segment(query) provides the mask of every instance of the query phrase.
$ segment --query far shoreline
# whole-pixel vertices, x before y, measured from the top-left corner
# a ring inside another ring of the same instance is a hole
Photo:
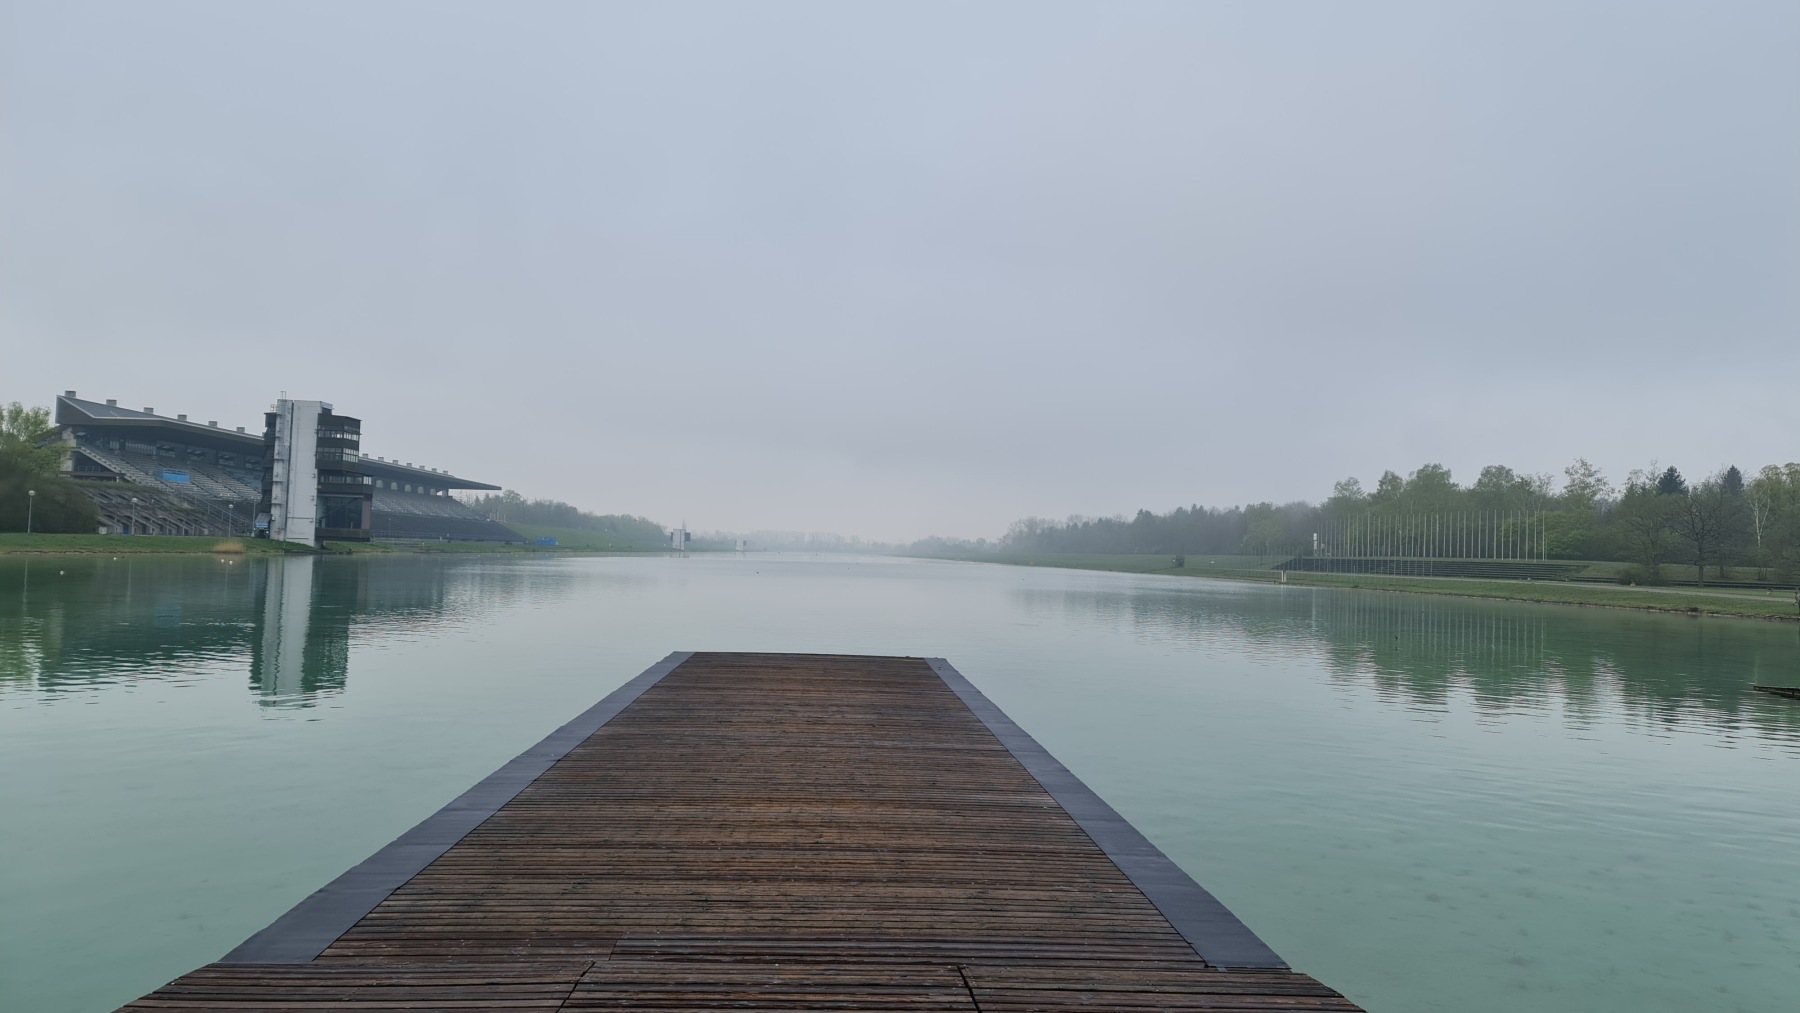
[[[1697,588],[1641,587],[1602,583],[1390,576],[1374,574],[1336,574],[1287,571],[1283,582],[1280,571],[1236,566],[1214,567],[1197,564],[1182,567],[1137,565],[1170,560],[1169,556],[1121,556],[1068,554],[1048,558],[951,556],[913,557],[1006,565],[1132,573],[1155,576],[1200,578],[1248,583],[1379,591],[1484,600],[1614,609],[1698,617],[1737,618],[1800,623],[1800,613],[1789,589],[1763,595]]]
[[[610,554],[639,555],[676,551],[671,548],[613,544],[587,532],[557,533],[557,545],[542,545],[526,542],[407,541],[358,543],[328,542],[320,550],[299,544],[244,537],[34,533],[0,532],[0,559],[12,557],[51,557],[74,558],[107,556],[160,557],[195,556],[239,557],[433,555],[595,555]]]
[[[1800,622],[1791,590],[1760,594],[1736,590],[1558,581],[1504,580],[1299,572],[1259,568],[1244,557],[1216,557],[1215,561],[1172,567],[1166,555],[1065,554],[1049,556],[909,556],[904,558],[1139,574],[1333,589],[1364,590],[1482,600],[1613,609],[1676,615]],[[184,536],[18,533],[0,533],[0,558],[191,557],[245,558],[460,555],[563,556],[648,556],[676,552],[671,547],[614,545],[602,535],[584,532],[557,532],[558,544],[410,541],[406,542],[328,543],[321,549],[263,539]],[[708,552],[690,548],[683,553]]]

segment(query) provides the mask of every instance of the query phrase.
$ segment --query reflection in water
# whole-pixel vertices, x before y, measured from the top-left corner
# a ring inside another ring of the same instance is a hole
[[[1130,625],[1146,633],[1256,660],[1272,661],[1299,656],[1315,658],[1341,684],[1369,686],[1384,698],[1423,713],[1442,713],[1456,694],[1467,694],[1479,713],[1496,718],[1512,712],[1560,710],[1565,721],[1581,725],[1619,711],[1640,731],[1705,726],[1727,745],[1742,731],[1800,750],[1800,706],[1751,691],[1751,684],[1800,685],[1799,631],[1786,625],[1553,606],[1504,605],[1472,599],[1292,587],[1253,593],[1202,586],[1165,590],[1138,587],[1118,590],[1015,590],[1020,606],[1037,619],[1075,626]]]
[[[243,610],[262,574],[250,566],[213,560],[51,559],[0,561],[0,680],[32,682],[38,689],[53,693],[90,684],[182,677],[196,661],[229,658],[243,651],[248,623]]]
[[[252,645],[251,685],[263,704],[310,706],[320,695],[343,690],[347,679],[350,623],[355,603],[324,601],[331,583],[327,581],[319,602],[314,603],[316,558],[293,557],[277,560],[267,566],[258,608],[258,627]]]
[[[27,685],[51,695],[148,679],[187,681],[231,667],[246,673],[253,695],[266,706],[305,707],[346,688],[352,644],[369,639],[414,635],[464,621],[477,610],[496,608],[518,597],[534,581],[556,578],[552,572],[518,567],[491,567],[478,561],[430,562],[329,559],[300,556],[269,559],[71,558],[0,560],[0,681]]]
[[[1800,685],[1800,629],[1788,625],[1341,590],[1257,587],[1173,580],[1108,587],[1038,587],[1011,591],[1016,607],[1037,619],[1089,630],[1122,628],[1255,662],[1314,659],[1342,686],[1361,686],[1421,714],[1440,713],[1460,694],[1485,716],[1556,710],[1564,722],[1580,724],[1619,711],[1638,729],[1706,728],[1727,745],[1742,732],[1790,744],[1800,741],[1800,705],[1750,691],[1750,684]],[[214,559],[70,558],[0,560],[0,679],[51,693],[145,679],[190,680],[221,669],[245,672],[254,697],[267,706],[306,706],[346,688],[353,645],[453,628],[540,590],[553,594],[568,590],[569,568],[419,557],[380,560],[302,557]]]
[[[0,921],[0,1009],[108,1009],[218,954],[613,686],[672,648],[944,653],[978,677],[1172,855],[1222,892],[1289,958],[1381,1009],[1507,1011],[1782,1009],[1792,1005],[1794,940],[1800,939],[1800,809],[1793,806],[1793,760],[1800,757],[1800,703],[1748,692],[1750,682],[1800,684],[1800,630],[1792,625],[1117,574],[871,560],[717,556],[676,559],[389,558],[0,560],[0,814],[0,910],[30,915]]]

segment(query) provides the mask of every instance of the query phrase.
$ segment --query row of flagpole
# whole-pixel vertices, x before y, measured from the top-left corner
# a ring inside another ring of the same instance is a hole
[[[1368,513],[1326,524],[1316,547],[1317,555],[1340,557],[1392,557],[1538,560],[1547,559],[1546,513],[1539,511],[1459,511],[1427,514]]]

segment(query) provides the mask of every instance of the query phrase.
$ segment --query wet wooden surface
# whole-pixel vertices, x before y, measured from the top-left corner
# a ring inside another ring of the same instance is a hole
[[[426,868],[384,899],[307,964],[211,964],[126,1007],[133,1010],[522,1009],[1058,1009],[1355,1010],[1352,1004],[1307,976],[1286,970],[1225,970],[1212,967],[921,659],[700,653],[679,665]]]

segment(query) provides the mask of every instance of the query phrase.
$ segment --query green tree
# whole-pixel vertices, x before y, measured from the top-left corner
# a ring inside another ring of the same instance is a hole
[[[1729,575],[1723,567],[1745,560],[1750,553],[1751,533],[1751,509],[1742,472],[1735,465],[1727,467],[1718,479],[1722,494],[1723,529],[1720,541],[1720,577],[1725,580]]]
[[[1687,491],[1687,483],[1678,470],[1672,464],[1657,479],[1655,489],[1656,495],[1669,496],[1685,495]]]
[[[1733,496],[1741,496],[1745,489],[1745,483],[1741,471],[1733,464],[1723,472],[1720,478],[1722,488],[1726,495]]]
[[[1347,477],[1334,484],[1332,493],[1323,506],[1322,511],[1326,520],[1333,523],[1343,522],[1366,508],[1368,498],[1359,481],[1354,477]]]
[[[1566,508],[1593,509],[1597,503],[1613,498],[1615,491],[1602,471],[1583,458],[1578,458],[1564,470],[1565,482],[1561,497]]]
[[[1599,554],[1595,550],[1597,526],[1593,512],[1576,509],[1563,509],[1546,514],[1544,518],[1545,555],[1554,559],[1596,559]]]
[[[1280,514],[1272,503],[1265,502],[1250,505],[1244,509],[1247,531],[1240,547],[1241,552],[1262,556],[1270,555],[1286,549],[1289,536]]]
[[[1489,465],[1482,468],[1475,482],[1469,490],[1472,505],[1475,510],[1491,512],[1503,511],[1512,507],[1511,501],[1518,483],[1518,477],[1512,468],[1502,465]]]
[[[1406,509],[1418,514],[1434,514],[1447,512],[1456,508],[1461,491],[1454,481],[1450,470],[1437,463],[1423,464],[1409,476],[1404,485],[1402,497]]]
[[[1583,458],[1579,458],[1564,469],[1564,486],[1557,498],[1557,510],[1546,517],[1546,552],[1553,558],[1597,558],[1603,554],[1600,535],[1602,511],[1616,497],[1616,492],[1602,471]]]
[[[1633,471],[1627,485],[1626,491],[1612,512],[1612,520],[1619,533],[1628,558],[1644,568],[1646,583],[1661,580],[1660,568],[1676,546],[1671,517],[1676,503],[1671,497],[1658,494],[1654,466],[1651,473]]]
[[[75,482],[60,475],[61,450],[51,442],[55,432],[48,408],[28,408],[16,401],[0,409],[0,531],[22,531],[26,529],[45,532],[92,533],[98,528],[98,510]]]
[[[46,445],[54,430],[49,409],[42,407],[28,408],[19,402],[14,401],[0,409],[0,452],[4,452],[35,474],[54,475],[58,469],[60,454],[56,448]]]
[[[1699,584],[1704,585],[1707,565],[1719,563],[1726,536],[1731,499],[1726,493],[1720,477],[1716,476],[1705,480],[1682,495],[1660,494],[1658,498],[1664,499],[1672,505],[1669,515],[1670,526],[1685,544],[1697,568]]]
[[[1772,568],[1774,579],[1786,579],[1800,572],[1800,463],[1790,463],[1784,466],[1766,465],[1747,486],[1745,495],[1751,535],[1751,550],[1759,565]]]
[[[1379,509],[1392,509],[1398,505],[1405,488],[1405,480],[1393,470],[1386,470],[1378,480],[1376,488],[1369,498],[1370,505]]]

